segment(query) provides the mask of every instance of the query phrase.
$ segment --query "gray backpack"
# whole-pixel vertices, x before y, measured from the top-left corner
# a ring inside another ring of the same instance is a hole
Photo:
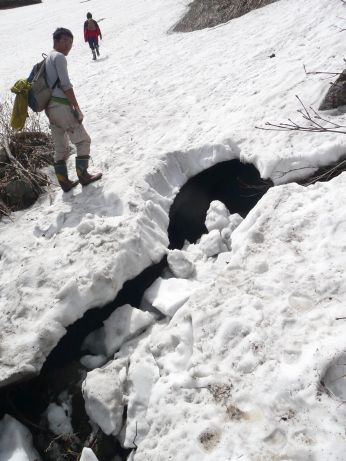
[[[59,81],[59,79],[55,82],[52,88],[49,87],[47,82],[46,75],[45,63],[47,55],[42,55],[44,59],[38,63],[34,65],[30,74],[27,80],[32,85],[28,93],[28,106],[35,112],[40,112],[46,109],[51,98],[53,89],[55,88]]]

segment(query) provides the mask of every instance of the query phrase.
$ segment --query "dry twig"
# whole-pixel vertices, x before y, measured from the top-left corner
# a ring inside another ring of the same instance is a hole
[[[281,123],[275,124],[277,123],[266,122],[265,126],[269,128],[255,126],[255,128],[263,130],[280,131],[292,131],[315,132],[326,132],[331,133],[346,134],[346,126],[331,121],[322,117],[311,107],[308,109],[301,100],[297,94],[296,97],[303,108],[296,110],[308,124],[305,125],[297,123],[291,119],[288,119],[288,122]]]
[[[2,146],[6,154],[0,163],[0,216],[9,216],[11,211],[23,208],[32,204],[35,199],[42,193],[49,184],[48,177],[40,170],[53,162],[53,151],[51,137],[42,126],[38,116],[32,115],[27,119],[26,130],[21,132],[15,132],[10,125],[10,120],[11,106],[9,100],[0,105],[0,148]]]
[[[305,123],[297,122],[288,118],[288,122],[280,123],[265,122],[265,127],[260,127],[256,126],[256,128],[263,130],[280,131],[295,131],[308,132],[329,133],[346,134],[346,126],[329,120],[320,116],[316,110],[311,107],[307,108],[297,94],[296,96],[301,106],[297,111],[300,115]],[[329,180],[346,170],[346,159],[344,157],[332,165],[320,168],[314,176],[310,176],[308,180],[300,181],[300,184],[307,186],[316,182]],[[281,177],[294,171],[313,169],[317,169],[310,166],[306,166],[279,173],[282,173]]]
[[[335,77],[336,76],[341,74],[341,72],[334,72],[316,71],[307,71],[306,68],[305,64],[303,64],[303,67],[306,75],[316,75],[320,74],[331,75]]]

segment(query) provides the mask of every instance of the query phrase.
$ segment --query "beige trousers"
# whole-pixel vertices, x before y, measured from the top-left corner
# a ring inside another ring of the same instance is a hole
[[[46,114],[49,120],[55,151],[54,161],[65,160],[69,157],[69,139],[76,146],[77,152],[77,156],[81,156],[90,155],[90,147],[91,139],[84,127],[76,118],[71,107],[70,106],[52,101],[48,106],[46,110]]]

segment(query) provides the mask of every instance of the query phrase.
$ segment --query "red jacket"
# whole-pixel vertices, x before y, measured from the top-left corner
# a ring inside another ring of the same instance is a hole
[[[87,19],[84,24],[84,37],[85,41],[87,41],[91,38],[98,38],[99,35],[102,40],[102,35],[99,27],[96,21],[92,19],[91,18],[90,23]]]

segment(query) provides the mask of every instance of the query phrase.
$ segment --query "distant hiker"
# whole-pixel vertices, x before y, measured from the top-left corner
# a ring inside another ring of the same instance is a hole
[[[68,138],[77,148],[76,167],[77,175],[82,186],[87,185],[101,178],[102,173],[91,175],[87,172],[90,155],[90,146],[91,140],[82,123],[84,116],[80,109],[68,74],[66,57],[69,53],[72,47],[73,41],[73,36],[70,30],[63,28],[57,28],[53,35],[53,44],[54,48],[48,55],[46,59],[46,76],[49,87],[53,89],[52,96],[46,110],[46,114],[50,122],[50,126],[55,149],[54,164],[54,169],[60,185],[64,192],[68,191],[78,184],[78,181],[73,181],[69,180],[67,171],[66,160],[69,155],[69,147]]]
[[[92,20],[92,15],[89,11],[87,14],[87,19],[84,24],[84,36],[85,42],[88,42],[92,52],[93,58],[93,60],[96,60],[96,53],[98,57],[100,55],[99,50],[99,46],[98,39],[99,35],[101,40],[102,40],[102,35],[99,27],[97,23],[93,18]]]

